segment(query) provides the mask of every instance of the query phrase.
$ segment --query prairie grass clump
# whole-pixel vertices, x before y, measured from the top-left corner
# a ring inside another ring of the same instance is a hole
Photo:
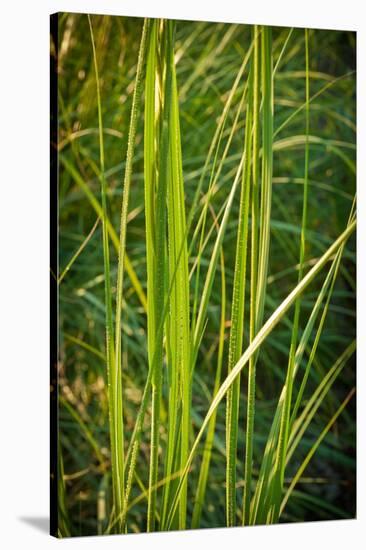
[[[58,536],[118,533],[257,524],[353,517],[355,513],[355,237],[356,220],[355,151],[355,35],[345,32],[100,16],[58,15],[59,132],[58,143],[59,167],[60,272],[58,276],[60,323],[59,371]]]

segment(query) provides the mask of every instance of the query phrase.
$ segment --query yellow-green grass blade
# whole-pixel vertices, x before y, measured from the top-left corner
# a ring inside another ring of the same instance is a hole
[[[248,99],[246,109],[245,135],[243,157],[243,165],[240,200],[238,228],[236,250],[232,302],[228,363],[228,372],[230,372],[242,354],[244,327],[244,316],[248,238],[249,201],[250,195],[251,171],[252,129],[252,115],[253,71],[251,70],[250,75]],[[240,374],[228,390],[227,397],[226,424],[226,447],[227,451],[226,474],[226,520],[227,526],[234,526],[236,522],[236,471],[239,411],[240,379]]]
[[[158,21],[154,21],[151,26],[148,45],[145,90],[144,152],[145,213],[146,227],[147,290],[147,324],[149,371],[153,372],[152,360],[156,349],[157,360],[161,360],[162,351],[158,350],[158,347],[162,348],[162,335],[156,343],[156,317],[155,280],[157,256],[155,230],[155,202],[157,171],[156,144],[156,112],[155,108],[157,91],[157,74]],[[157,473],[157,457],[158,449],[156,445],[157,432],[156,427],[159,421],[157,397],[156,392],[156,377],[155,372],[152,377],[152,385],[155,389],[155,398],[153,394],[151,426],[152,424],[151,437],[148,506],[147,530],[154,530],[155,520],[156,490],[152,487],[156,485]]]
[[[176,436],[179,395],[181,402],[180,449],[180,463],[182,468],[185,464],[188,456],[189,446],[191,389],[190,363],[189,291],[188,260],[186,236],[185,198],[182,165],[178,94],[174,61],[174,50],[172,42],[167,52],[167,64],[170,68],[172,82],[171,95],[171,105],[169,113],[169,169],[167,197],[168,225],[168,262],[170,274],[169,283],[172,287],[170,298],[170,312],[168,325],[171,354],[170,376],[172,385],[172,390],[169,402],[169,417],[170,421],[168,435],[166,476],[169,481],[172,471]],[[185,486],[182,491],[179,509],[179,529],[186,529],[187,487]],[[165,485],[163,510],[166,514],[169,499],[170,481]],[[172,24],[168,22],[169,32],[173,33]]]
[[[252,149],[252,183],[251,206],[251,245],[250,268],[251,273],[250,278],[250,309],[249,332],[249,344],[253,341],[258,328],[257,324],[258,322],[256,313],[257,305],[257,291],[258,251],[258,233],[259,211],[258,198],[259,188],[259,136],[260,114],[260,30],[258,26],[254,26],[253,31],[254,50],[253,55],[253,126]],[[255,405],[255,379],[256,357],[254,356],[249,359],[248,371],[247,414],[245,444],[244,487],[243,500],[243,525],[249,524],[253,452],[254,423]]]
[[[93,54],[93,56],[97,95],[99,138],[100,168],[102,211],[103,255],[104,261],[105,297],[106,323],[106,350],[109,406],[109,419],[113,489],[113,495],[114,511],[117,516],[121,515],[123,504],[123,474],[121,460],[124,451],[119,430],[120,426],[120,420],[117,414],[117,404],[115,401],[116,390],[114,387],[115,382],[114,343],[114,335],[112,315],[112,297],[110,275],[109,243],[107,227],[107,199],[105,174],[103,128],[100,87],[96,52],[92,24],[90,16],[88,17]]]
[[[152,27],[148,52],[145,96],[145,197],[148,287],[148,347],[150,367],[152,371],[152,409],[150,451],[149,492],[147,520],[147,531],[154,531],[156,514],[159,439],[160,411],[162,392],[163,334],[158,331],[164,305],[166,229],[166,210],[169,144],[169,125],[172,91],[172,75],[171,66],[168,60],[169,52],[172,47],[172,24],[154,20]],[[164,91],[160,96],[160,109],[156,112],[156,96],[159,84]],[[155,364],[151,364],[153,357]]]
[[[262,100],[262,165],[260,199],[260,214],[259,225],[260,231],[258,253],[258,267],[256,301],[256,325],[260,326],[263,318],[267,279],[270,238],[271,205],[272,193],[273,146],[273,80],[272,39],[270,27],[263,27],[261,34]]]
[[[143,69],[145,59],[146,41],[146,37],[148,30],[148,24],[145,19],[140,43],[140,47],[137,65],[137,70],[132,103],[128,142],[121,214],[119,247],[118,248],[117,286],[116,297],[115,332],[115,352],[114,381],[113,385],[114,389],[114,399],[116,407],[116,431],[118,435],[118,449],[120,449],[119,460],[120,483],[124,491],[125,481],[124,439],[122,385],[122,351],[121,347],[122,337],[122,327],[121,323],[122,311],[124,270],[125,265],[127,220],[129,197],[136,133],[137,121],[138,117],[142,83]],[[124,499],[122,494],[123,501],[116,512],[118,517],[122,512]]]

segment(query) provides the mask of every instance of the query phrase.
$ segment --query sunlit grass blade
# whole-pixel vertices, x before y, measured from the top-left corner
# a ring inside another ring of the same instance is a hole
[[[250,74],[249,90],[246,111],[244,148],[243,155],[243,164],[237,237],[232,302],[230,338],[229,342],[228,371],[229,373],[239,359],[242,353],[244,326],[244,316],[248,238],[249,201],[250,195],[251,171],[252,129],[252,117],[253,73],[251,69]],[[236,468],[239,412],[240,374],[230,388],[227,394],[226,435],[227,462],[226,469],[226,524],[233,527],[236,523]]]
[[[179,114],[178,93],[174,62],[173,37],[174,28],[172,22],[167,22],[167,32],[170,34],[166,56],[167,72],[171,74],[171,96],[166,99],[171,101],[168,124],[169,132],[169,159],[167,201],[168,219],[168,259],[170,275],[168,286],[172,285],[172,291],[170,299],[169,338],[171,365],[169,366],[171,389],[169,396],[169,422],[167,452],[167,465],[165,474],[168,479],[164,493],[163,505],[164,519],[169,501],[170,484],[169,479],[172,473],[173,461],[175,451],[179,396],[181,396],[180,455],[179,462],[183,468],[187,460],[189,447],[191,389],[190,360],[189,292],[188,262],[186,234],[185,198],[182,165]],[[179,507],[179,529],[185,529],[186,523],[187,501],[187,487],[184,486]]]
[[[260,31],[258,26],[254,26],[253,31],[253,40],[254,44],[253,59],[253,91],[252,95],[253,105],[252,172],[251,217],[251,245],[250,268],[250,308],[249,331],[249,344],[254,340],[258,327],[258,321],[256,312],[257,308],[258,243],[259,206],[258,202],[259,188],[259,137],[260,115]],[[243,525],[248,524],[250,508],[253,452],[254,420],[255,392],[255,379],[256,357],[254,356],[249,359],[248,372],[247,413],[245,447],[244,485],[243,502]]]

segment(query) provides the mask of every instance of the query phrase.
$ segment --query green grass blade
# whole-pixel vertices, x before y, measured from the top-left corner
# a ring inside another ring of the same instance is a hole
[[[253,30],[254,37],[253,68],[253,136],[252,169],[251,226],[251,256],[250,299],[249,343],[252,342],[258,329],[256,312],[257,304],[257,286],[258,282],[257,278],[258,264],[258,223],[259,219],[258,196],[259,164],[259,141],[260,107],[260,31],[258,26],[255,26]],[[243,525],[249,524],[253,452],[254,421],[255,399],[255,377],[256,357],[250,357],[248,369],[247,414],[245,447],[244,486],[243,503]]]
[[[295,305],[293,327],[290,346],[288,367],[286,377],[284,405],[282,409],[276,466],[273,482],[273,499],[271,513],[271,521],[278,522],[280,501],[283,485],[288,439],[290,427],[290,417],[292,398],[292,392],[296,352],[298,336],[298,329],[301,303],[299,299]],[[303,198],[303,206],[301,230],[299,261],[298,281],[301,280],[303,273],[303,266],[305,258],[305,248],[307,217],[308,187],[309,153],[309,146],[308,139],[306,139],[305,146],[305,160]],[[306,102],[305,135],[309,137],[309,61],[308,30],[305,28],[305,52],[306,74]]]
[[[120,235],[118,253],[117,284],[115,326],[115,361],[114,372],[115,378],[113,386],[115,391],[114,398],[116,406],[116,428],[117,438],[116,445],[119,450],[119,462],[120,482],[124,491],[125,482],[124,463],[124,443],[123,410],[122,385],[122,351],[121,347],[122,335],[121,319],[122,315],[123,287],[127,223],[129,195],[135,142],[137,121],[141,91],[144,60],[145,60],[146,41],[146,37],[148,30],[148,22],[145,20],[143,28],[138,59],[135,85],[132,102],[131,115],[129,131],[126,164],[123,191],[123,196],[121,212]],[[123,502],[116,512],[118,516],[122,513]],[[124,495],[122,497],[124,503]]]
[[[112,314],[112,297],[110,275],[109,243],[107,225],[107,202],[104,155],[103,129],[101,99],[97,59],[92,24],[90,16],[88,16],[93,55],[97,94],[99,137],[102,211],[103,247],[105,291],[106,327],[106,353],[107,365],[109,408],[109,418],[112,472],[113,486],[113,496],[114,510],[117,517],[122,513],[123,499],[123,474],[121,470],[121,457],[125,450],[119,446],[121,442],[117,431],[119,423],[117,416],[117,405],[115,401],[116,389],[114,386],[115,382],[114,351],[114,336]]]
[[[169,156],[170,160],[167,197],[168,225],[168,246],[170,279],[169,284],[173,286],[170,300],[169,337],[171,352],[171,369],[172,391],[169,401],[169,414],[170,424],[168,438],[166,477],[169,479],[172,473],[176,435],[179,395],[181,403],[180,448],[180,464],[184,466],[188,456],[189,445],[191,388],[190,365],[189,289],[188,260],[186,237],[185,197],[182,167],[178,95],[174,61],[174,52],[171,37],[169,41],[171,45],[167,52],[167,64],[172,77],[171,105],[169,113]],[[179,529],[186,529],[187,487],[185,486],[182,491],[179,509]],[[165,517],[169,500],[170,481],[165,486],[163,507]],[[173,33],[172,23],[168,22],[168,32]]]
[[[243,165],[240,200],[238,229],[236,249],[232,303],[230,336],[229,343],[228,372],[230,372],[240,357],[242,353],[244,326],[244,316],[248,238],[248,225],[251,172],[252,128],[252,102],[253,72],[250,71],[249,91],[247,104],[243,158]],[[226,433],[227,462],[226,467],[226,520],[227,526],[234,526],[236,522],[236,473],[240,386],[240,377],[239,375],[227,392]]]
[[[171,25],[164,22],[154,21],[152,29],[148,53],[147,69],[145,111],[145,192],[147,256],[148,286],[148,307],[149,363],[154,356],[155,363],[154,368],[150,367],[153,372],[152,379],[152,408],[150,454],[149,489],[147,530],[152,532],[155,528],[159,438],[160,410],[162,394],[163,335],[158,329],[164,305],[166,228],[166,206],[168,178],[169,134],[169,124],[172,96],[172,81],[171,66],[164,57],[172,46],[172,32]],[[161,111],[156,113],[155,104],[158,82],[164,85],[164,94],[161,100]],[[164,63],[166,74],[162,71]],[[158,114],[158,123],[156,123],[156,114]]]

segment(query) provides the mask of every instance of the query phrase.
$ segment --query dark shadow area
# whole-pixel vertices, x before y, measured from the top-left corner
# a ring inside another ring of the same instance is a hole
[[[20,517],[19,520],[42,532],[46,534],[49,534],[49,518],[47,517]]]

